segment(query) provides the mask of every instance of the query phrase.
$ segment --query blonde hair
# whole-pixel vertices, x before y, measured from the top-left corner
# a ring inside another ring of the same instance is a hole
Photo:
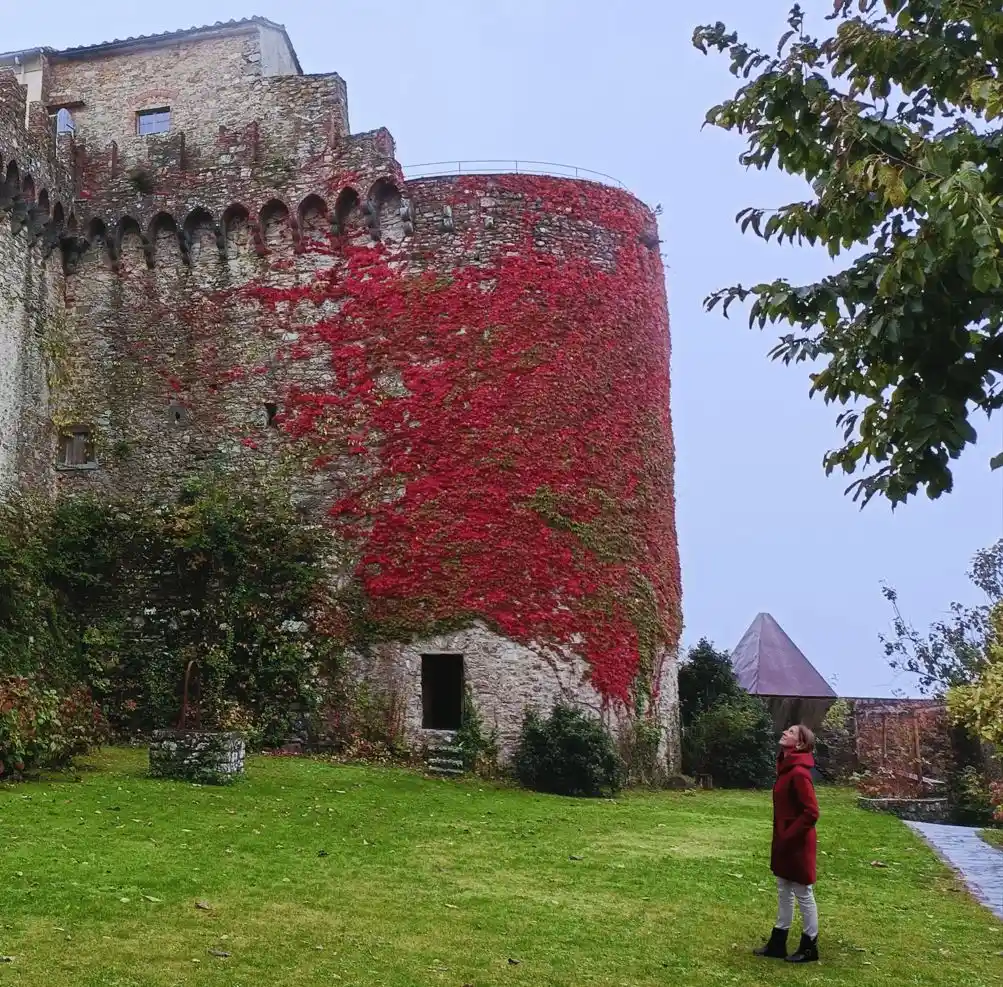
[[[816,739],[812,730],[803,724],[798,724],[793,727],[797,734],[798,740],[797,749],[809,753],[813,753],[815,748]]]

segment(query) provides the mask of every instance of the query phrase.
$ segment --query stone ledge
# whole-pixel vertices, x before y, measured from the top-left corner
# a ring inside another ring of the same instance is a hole
[[[160,730],[153,733],[149,747],[150,776],[208,784],[229,784],[244,774],[245,739],[238,733],[185,730]]]
[[[943,823],[949,819],[950,811],[947,799],[868,798],[858,797],[858,807],[868,811],[886,813],[907,821]]]

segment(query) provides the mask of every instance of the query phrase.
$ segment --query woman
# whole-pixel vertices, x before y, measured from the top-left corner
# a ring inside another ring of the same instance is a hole
[[[811,730],[801,724],[789,728],[782,736],[777,779],[773,791],[774,815],[771,868],[778,880],[778,917],[768,944],[755,951],[756,955],[801,963],[818,961],[818,917],[813,888],[816,878],[816,824],[819,817],[819,809],[812,780],[815,738]],[[787,957],[787,938],[793,919],[795,898],[801,911],[803,931],[799,947],[793,955]]]

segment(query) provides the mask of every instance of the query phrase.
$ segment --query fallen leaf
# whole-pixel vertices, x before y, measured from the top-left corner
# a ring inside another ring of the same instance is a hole
[[[211,905],[207,901],[203,900],[197,900],[195,904],[196,909],[209,911],[212,910]]]
[[[871,866],[875,868],[887,868],[887,864],[879,860],[875,860],[871,862]]]
[[[231,953],[223,950],[215,949],[209,949],[208,951],[209,955],[219,958],[229,958],[231,955]]]
[[[122,897],[119,899],[121,903],[130,903],[131,899],[128,897]]]
[[[147,900],[154,903],[161,903],[163,900],[153,896],[143,894],[143,897]]]
[[[521,961],[517,959],[509,958],[508,960],[508,964],[511,965],[520,965]]]
[[[568,858],[573,861],[581,861],[584,859],[582,856],[572,855]]]

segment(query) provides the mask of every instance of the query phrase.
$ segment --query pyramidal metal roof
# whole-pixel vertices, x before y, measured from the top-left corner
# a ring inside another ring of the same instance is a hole
[[[733,668],[741,686],[748,692],[756,695],[805,698],[836,698],[836,694],[770,614],[761,612],[756,617],[732,653]]]

